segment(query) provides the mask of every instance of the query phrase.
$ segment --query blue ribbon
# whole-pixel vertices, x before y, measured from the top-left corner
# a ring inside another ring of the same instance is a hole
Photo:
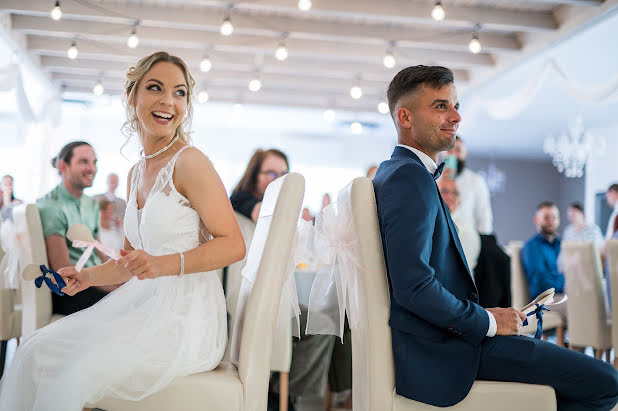
[[[66,283],[58,273],[48,268],[44,265],[40,265],[39,267],[42,273],[42,275],[34,280],[36,288],[41,288],[44,281],[51,291],[60,296],[64,295],[60,290],[66,287]],[[54,276],[55,284],[50,277],[49,279],[48,273]]]
[[[534,337],[535,339],[539,339],[542,337],[543,327],[542,329],[543,319],[543,311],[549,311],[551,310],[542,304],[540,306],[537,302],[535,310],[527,314],[527,316],[535,315],[537,319],[537,330]],[[524,326],[528,325],[528,319],[526,318],[522,325]]]

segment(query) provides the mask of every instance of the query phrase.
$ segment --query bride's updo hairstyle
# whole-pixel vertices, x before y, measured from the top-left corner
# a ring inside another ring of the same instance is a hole
[[[126,98],[125,105],[127,119],[122,127],[123,133],[129,139],[135,133],[141,136],[141,128],[134,105],[131,104],[134,100],[141,81],[149,70],[156,64],[160,62],[169,62],[179,67],[183,74],[187,85],[187,90],[186,94],[187,102],[186,112],[184,118],[177,128],[177,134],[180,140],[186,143],[190,143],[190,134],[189,127],[191,123],[192,115],[192,101],[195,82],[185,62],[180,58],[163,51],[159,51],[141,59],[136,66],[129,68],[126,74],[127,79],[125,85]]]

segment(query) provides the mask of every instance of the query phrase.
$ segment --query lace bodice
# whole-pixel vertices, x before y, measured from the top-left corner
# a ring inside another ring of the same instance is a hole
[[[134,249],[142,249],[153,255],[162,255],[182,251],[186,251],[196,247],[209,237],[205,233],[199,216],[187,198],[178,192],[173,181],[173,171],[178,157],[189,146],[185,146],[178,151],[165,166],[160,169],[153,186],[141,210],[137,208],[137,186],[144,173],[145,160],[141,159],[135,167],[132,175],[129,198],[125,215],[125,230],[127,238]]]

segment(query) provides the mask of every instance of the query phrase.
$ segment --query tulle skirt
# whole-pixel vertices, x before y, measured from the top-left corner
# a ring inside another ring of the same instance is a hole
[[[86,403],[95,403],[103,397],[115,397],[130,400],[139,400],[160,390],[177,377],[214,369],[223,357],[227,342],[226,305],[221,284],[215,272],[209,272],[176,277],[172,276],[149,280],[132,279],[93,306],[55,322],[39,330],[20,345],[9,368],[0,382],[0,410],[36,410],[80,411]]]

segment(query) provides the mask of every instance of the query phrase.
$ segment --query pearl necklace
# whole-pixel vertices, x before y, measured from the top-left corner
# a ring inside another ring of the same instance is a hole
[[[174,139],[167,145],[158,151],[152,154],[148,155],[144,155],[144,150],[142,149],[140,153],[140,156],[145,159],[150,159],[155,157],[167,150],[177,141],[178,141],[179,137],[177,134]]]

